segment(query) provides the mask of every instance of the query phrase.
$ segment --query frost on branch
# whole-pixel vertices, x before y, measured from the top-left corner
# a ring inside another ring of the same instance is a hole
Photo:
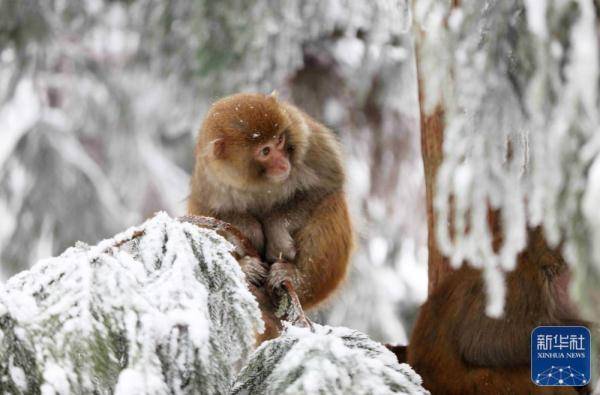
[[[213,231],[171,219],[165,214],[160,214],[137,228],[133,228],[93,247],[81,244],[67,250],[61,256],[38,262],[31,270],[17,274],[0,287],[0,392],[17,394],[40,391],[48,394],[87,393],[147,394],[170,393],[224,393],[232,379],[236,368],[244,360],[254,344],[254,334],[263,328],[258,305],[246,287],[240,266],[230,253],[232,246]]]
[[[233,385],[231,394],[365,394],[425,394],[429,393],[421,386],[421,378],[407,364],[398,364],[395,355],[380,344],[371,340],[361,332],[341,327],[320,326],[315,324],[313,329],[288,326],[279,338],[264,343],[252,355]]]
[[[564,241],[564,253],[569,263],[576,263],[575,273],[583,292],[592,292],[594,284],[600,280],[599,249],[598,172],[590,171],[592,165],[598,166],[600,145],[598,99],[599,80],[597,22],[592,1],[570,0],[527,1],[517,0],[465,0],[452,10],[449,2],[424,0],[416,3],[415,16],[424,31],[420,45],[421,57],[420,71],[425,93],[425,112],[430,113],[438,104],[445,109],[443,161],[438,174],[435,208],[438,214],[437,239],[442,250],[456,266],[465,261],[484,268],[488,287],[496,289],[489,293],[488,315],[502,315],[503,303],[501,282],[502,272],[514,268],[516,256],[526,244],[526,227],[542,226],[551,245]],[[502,245],[497,250],[493,248],[494,233],[490,228],[487,211],[499,209]],[[589,298],[579,294],[579,301],[584,302]]]

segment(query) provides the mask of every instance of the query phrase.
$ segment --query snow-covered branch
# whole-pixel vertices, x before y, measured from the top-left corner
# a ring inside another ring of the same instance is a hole
[[[12,277],[0,291],[0,392],[17,394],[40,389],[45,393],[104,393],[109,389],[121,394],[191,393],[201,388],[203,393],[225,393],[236,369],[254,347],[255,333],[263,328],[259,306],[245,284],[243,273],[231,253],[232,246],[215,232],[169,218],[166,214],[159,214],[142,225],[92,247],[80,243],[58,257],[38,262],[32,269]]]
[[[264,343],[252,356],[237,378],[232,389],[232,394],[301,394],[312,395],[325,394],[429,394],[421,385],[422,379],[406,364],[398,364],[395,355],[382,345],[370,339],[363,333],[346,328],[315,325],[313,332],[307,328],[287,326],[283,334],[277,339]]]

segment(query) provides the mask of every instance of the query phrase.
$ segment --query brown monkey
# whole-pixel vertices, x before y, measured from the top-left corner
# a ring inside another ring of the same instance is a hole
[[[414,328],[408,349],[408,362],[423,378],[425,387],[434,394],[572,394],[589,392],[589,388],[557,387],[537,387],[530,380],[530,333],[536,327],[543,324],[559,324],[586,325],[573,313],[560,289],[560,282],[567,273],[566,263],[559,252],[548,247],[540,230],[529,232],[529,247],[519,255],[517,267],[506,276],[507,293],[503,318],[497,319],[485,315],[486,292],[480,271],[464,265],[450,275],[435,289],[421,309]]]
[[[345,180],[339,144],[331,131],[292,105],[280,100],[274,95],[252,94],[237,94],[217,101],[208,111],[201,128],[196,148],[196,163],[191,183],[191,193],[188,203],[188,214],[211,216],[233,224],[245,234],[268,261],[272,263],[267,275],[261,267],[246,271],[253,283],[259,285],[266,279],[271,289],[277,288],[286,277],[292,280],[303,307],[307,309],[324,300],[339,284],[345,275],[353,241],[352,230],[343,189]]]

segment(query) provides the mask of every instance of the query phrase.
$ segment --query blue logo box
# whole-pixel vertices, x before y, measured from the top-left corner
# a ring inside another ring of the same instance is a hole
[[[591,372],[591,338],[589,329],[582,326],[539,326],[531,332],[531,379],[538,386],[582,386],[589,383]]]

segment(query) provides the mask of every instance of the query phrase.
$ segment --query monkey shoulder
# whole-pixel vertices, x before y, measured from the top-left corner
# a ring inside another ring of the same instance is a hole
[[[342,189],[344,187],[346,176],[341,155],[340,150],[336,143],[329,142],[324,139],[317,143],[311,144],[306,154],[305,163],[310,170],[317,178],[317,184],[322,188],[327,188],[333,191]]]

